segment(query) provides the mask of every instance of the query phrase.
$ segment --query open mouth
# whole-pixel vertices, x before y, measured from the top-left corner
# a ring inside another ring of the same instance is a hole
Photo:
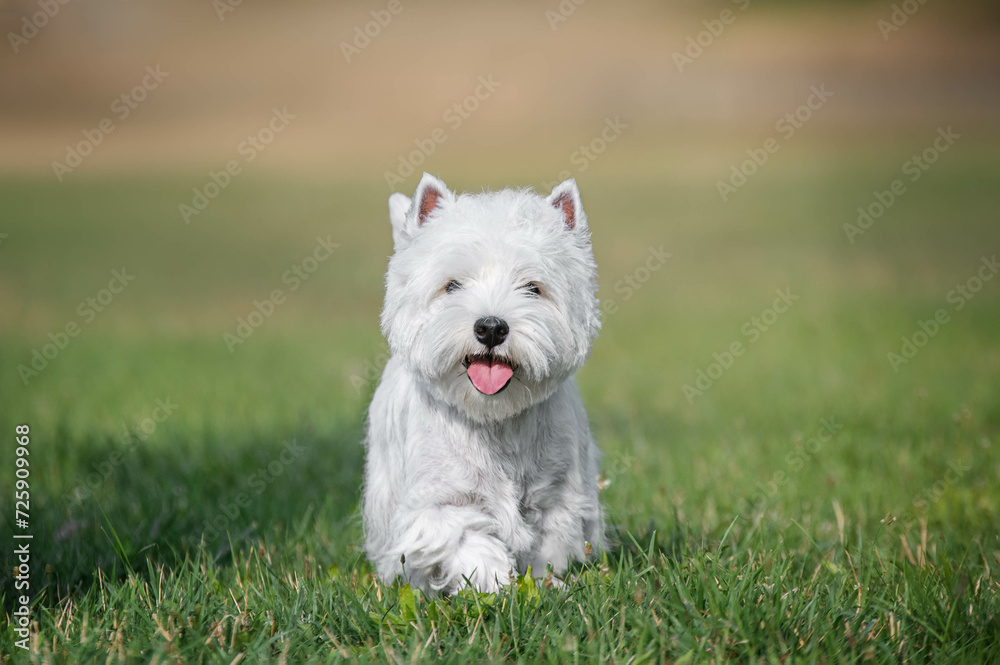
[[[487,395],[494,395],[505,389],[513,376],[514,368],[507,360],[491,354],[465,356],[464,363],[470,380],[475,388],[481,393]]]

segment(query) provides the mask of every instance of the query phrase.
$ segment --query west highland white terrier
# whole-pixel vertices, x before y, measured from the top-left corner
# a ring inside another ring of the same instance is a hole
[[[470,584],[479,591],[494,592],[530,565],[540,575],[549,564],[558,577],[572,560],[582,560],[604,546],[604,521],[598,494],[599,450],[593,442],[586,413],[573,376],[587,358],[600,327],[596,269],[586,217],[575,180],[565,180],[546,198],[526,189],[454,195],[441,180],[424,173],[412,199],[398,192],[388,198],[395,250],[389,262],[381,324],[391,352],[368,412],[363,510],[367,553],[385,583],[399,576],[427,593],[454,592]]]

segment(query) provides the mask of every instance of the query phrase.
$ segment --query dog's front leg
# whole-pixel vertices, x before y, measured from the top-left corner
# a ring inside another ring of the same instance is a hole
[[[580,514],[567,505],[557,505],[541,512],[534,526],[537,530],[537,540],[529,553],[523,558],[522,567],[531,566],[533,574],[537,577],[544,574],[548,565],[552,566],[553,571],[557,576],[565,573],[569,560],[583,560],[585,556],[585,538],[583,533]]]
[[[395,533],[401,534],[391,554],[397,561],[391,563],[408,582],[428,592],[454,592],[466,587],[467,581],[480,592],[495,592],[509,582],[514,560],[512,553],[494,533],[495,525],[492,519],[472,506],[446,505],[427,506],[419,509],[402,511],[397,515]]]
[[[550,564],[555,575],[564,575],[570,561],[583,561],[604,547],[603,516],[598,502],[579,493],[566,491],[543,506],[537,506],[532,502],[530,493],[526,499],[526,505],[532,527],[537,535],[533,545],[528,552],[519,554],[519,564],[522,569],[530,565],[534,575],[539,576]]]

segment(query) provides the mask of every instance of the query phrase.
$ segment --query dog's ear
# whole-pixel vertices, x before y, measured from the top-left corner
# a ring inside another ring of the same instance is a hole
[[[394,243],[398,243],[402,236],[406,221],[407,214],[411,206],[411,199],[403,194],[398,192],[392,194],[389,198],[389,213]]]
[[[564,225],[571,230],[581,230],[586,228],[586,216],[583,210],[580,194],[575,179],[569,178],[554,188],[546,200],[562,214]]]
[[[394,241],[397,245],[425,223],[434,211],[454,202],[455,196],[442,181],[425,172],[418,185],[412,199],[400,193],[393,193],[389,199],[389,209]]]
[[[424,172],[413,197],[413,207],[410,211],[410,215],[418,228],[423,225],[434,211],[454,201],[454,195],[447,187],[444,182],[425,172]]]

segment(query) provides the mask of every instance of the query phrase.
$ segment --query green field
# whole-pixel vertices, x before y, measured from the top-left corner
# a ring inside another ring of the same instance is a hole
[[[589,175],[580,179],[601,272],[602,301],[614,301],[590,361],[578,376],[610,483],[602,494],[615,546],[555,589],[523,580],[501,596],[463,594],[440,600],[376,582],[362,552],[358,507],[364,413],[383,349],[378,327],[382,275],[391,246],[383,184],[246,175],[186,226],[176,208],[205,176],[45,179],[0,179],[0,301],[1,487],[3,569],[0,592],[8,620],[14,608],[13,503],[15,424],[30,425],[32,635],[29,653],[16,648],[13,626],[0,634],[0,662],[222,662],[278,660],[694,662],[732,660],[759,662],[996,662],[1000,655],[1000,277],[985,281],[972,297],[948,295],[1000,251],[1000,167],[989,147],[969,143],[942,158],[852,245],[841,228],[894,179],[915,145],[869,152],[841,150],[818,163],[805,147],[770,164],[725,204],[715,190],[716,173],[683,177]],[[223,336],[277,288],[284,298],[244,342],[229,350]],[[895,352],[941,309],[949,316],[909,362],[893,370],[886,353]],[[71,322],[80,329],[25,385],[23,367]],[[340,245],[306,280],[282,279],[317,246],[317,237]],[[135,278],[99,311],[88,304],[122,268]],[[767,315],[779,289],[798,297],[783,314]],[[684,396],[701,371],[717,375],[702,395]],[[660,269],[646,272],[646,258],[661,247],[672,255]],[[486,180],[448,178],[454,188],[478,189]],[[743,350],[730,364],[724,353],[737,341]],[[713,353],[730,366],[718,372]]]

